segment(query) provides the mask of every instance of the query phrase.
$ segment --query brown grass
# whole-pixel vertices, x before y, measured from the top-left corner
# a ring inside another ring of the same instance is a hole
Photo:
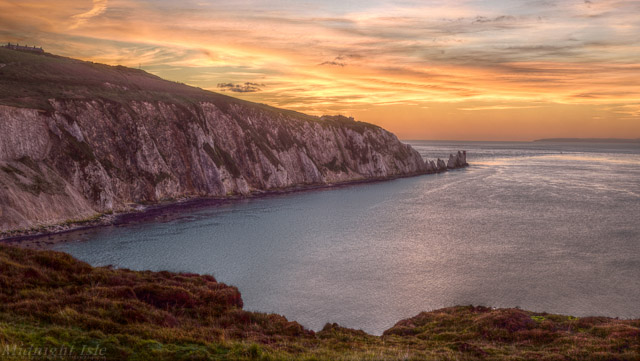
[[[0,245],[0,345],[28,344],[40,347],[98,345],[105,347],[108,359],[119,360],[247,360],[252,359],[275,360],[424,360],[640,360],[640,321],[593,317],[581,318],[530,312],[518,309],[494,309],[483,307],[461,306],[426,312],[399,322],[380,337],[332,324],[315,333],[279,315],[243,311],[241,295],[236,288],[218,282],[211,276],[182,273],[135,271],[105,267],[94,268],[63,253],[28,250]]]

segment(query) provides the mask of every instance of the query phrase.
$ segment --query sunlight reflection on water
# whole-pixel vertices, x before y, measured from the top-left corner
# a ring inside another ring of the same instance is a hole
[[[640,318],[640,201],[640,150],[636,147],[561,145],[518,143],[470,143],[412,142],[425,158],[446,157],[451,150],[468,149],[471,167],[442,174],[241,201],[210,208],[181,211],[164,220],[95,230],[81,240],[55,247],[98,266],[110,264],[135,269],[183,271],[212,274],[219,280],[239,287],[247,309],[279,313],[317,330],[328,321],[378,334],[402,318],[410,317],[422,311],[460,304],[476,304],[499,307],[514,307],[580,316],[599,315]],[[83,238],[72,234],[71,239]]]

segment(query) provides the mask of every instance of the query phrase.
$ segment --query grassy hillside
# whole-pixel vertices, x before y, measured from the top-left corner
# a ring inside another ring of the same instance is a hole
[[[603,318],[584,318],[534,313],[516,309],[493,309],[481,307],[455,307],[424,313],[399,323],[379,337],[327,323],[322,331],[315,333],[278,315],[243,311],[240,294],[236,288],[219,283],[211,276],[162,272],[138,272],[122,269],[94,268],[63,253],[28,250],[0,245],[0,359],[16,360],[26,358],[10,356],[14,346],[25,355],[32,346],[67,351],[72,347],[76,355],[84,348],[102,353],[97,359],[116,360],[282,360],[503,360],[640,360],[640,321]]]
[[[136,204],[148,204],[194,198],[257,194],[309,186],[324,186],[363,180],[384,179],[428,173],[429,169],[418,152],[398,140],[395,135],[379,127],[342,116],[317,117],[249,102],[178,83],[167,81],[138,69],[98,64],[48,54],[0,48],[0,191],[0,239],[4,232],[40,232],[46,227],[72,224],[74,220],[89,220],[97,215],[133,211]]]
[[[47,53],[34,53],[26,51],[18,51],[0,47],[0,104],[11,106],[47,110],[52,110],[48,99],[104,99],[117,102],[140,101],[156,102],[161,101],[169,103],[186,105],[206,101],[214,104],[223,111],[233,104],[244,104],[277,114],[287,115],[311,121],[322,121],[323,123],[360,128],[364,126],[377,127],[371,124],[360,122],[344,117],[316,117],[293,111],[250,102],[179,83],[168,81],[139,69],[88,62]]]

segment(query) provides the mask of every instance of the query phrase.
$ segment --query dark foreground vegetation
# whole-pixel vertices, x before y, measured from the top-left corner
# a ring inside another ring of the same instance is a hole
[[[600,317],[581,318],[530,312],[517,309],[496,309],[469,306],[448,308],[420,314],[413,318],[401,321],[379,337],[328,323],[321,332],[313,332],[278,315],[243,311],[241,295],[236,288],[219,283],[211,276],[92,267],[64,253],[28,250],[0,245],[0,360],[13,360],[34,359],[48,359],[36,353],[64,355],[52,359],[65,360],[84,352],[85,359],[100,360],[466,360],[640,360],[640,320],[622,320]]]

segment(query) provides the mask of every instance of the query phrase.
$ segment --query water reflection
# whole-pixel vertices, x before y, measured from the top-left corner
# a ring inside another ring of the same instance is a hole
[[[88,240],[64,244],[56,247],[98,266],[109,264],[136,269],[184,271],[213,274],[219,280],[239,287],[247,309],[280,313],[316,330],[329,321],[379,334],[399,320],[427,310],[459,304],[478,304],[499,307],[515,307],[576,315],[640,317],[640,228],[636,222],[640,217],[640,152],[624,147],[615,153],[608,148],[577,150],[575,144],[548,149],[521,144],[487,143],[457,144],[417,142],[415,146],[423,155],[445,157],[440,153],[467,148],[472,167],[464,170],[391,181],[218,204],[214,207],[186,208],[161,219],[100,230],[88,235]]]

